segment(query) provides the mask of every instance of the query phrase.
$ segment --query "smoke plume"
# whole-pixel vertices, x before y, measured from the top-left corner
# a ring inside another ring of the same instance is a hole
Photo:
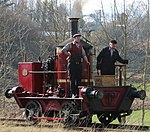
[[[87,0],[75,0],[72,7],[71,16],[72,17],[76,18],[80,18],[82,15],[82,8],[85,4],[85,3],[89,1]]]

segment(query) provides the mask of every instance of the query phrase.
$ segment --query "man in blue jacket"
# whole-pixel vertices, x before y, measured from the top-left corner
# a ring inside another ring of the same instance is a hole
[[[101,75],[115,75],[115,62],[117,61],[124,64],[128,64],[128,60],[122,59],[119,54],[118,50],[116,49],[117,41],[115,40],[111,40],[108,47],[103,48],[102,50],[97,57],[97,63],[96,67],[99,75],[99,72],[101,72]]]

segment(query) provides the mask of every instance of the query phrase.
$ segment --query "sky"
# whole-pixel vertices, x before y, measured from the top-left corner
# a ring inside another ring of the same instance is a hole
[[[78,3],[79,1],[83,15],[87,15],[93,13],[95,13],[95,11],[102,10],[102,3],[103,5],[103,9],[105,13],[110,14],[112,13],[114,4],[114,1],[116,1],[117,9],[121,12],[123,12],[124,7],[123,9],[124,1],[127,7],[130,3],[130,6],[133,2],[137,3],[138,1],[142,1],[146,3],[147,5],[148,0],[58,0],[56,1],[60,4],[61,3],[63,3],[67,5],[69,10],[70,10],[70,15],[73,16],[71,13],[75,14],[73,12],[73,11],[76,12],[78,11],[75,11],[79,9],[74,10],[72,9],[75,2]],[[36,0],[29,0],[33,2],[31,3],[35,3]],[[14,1],[19,1],[17,0],[11,0]],[[43,1],[45,0],[40,0]]]
[[[62,3],[67,3],[68,6],[71,6],[69,5],[73,6],[73,5],[76,1],[80,1],[82,8],[83,15],[85,15],[93,13],[98,10],[101,10],[102,8],[102,4],[100,3],[103,3],[103,8],[105,13],[108,13],[112,11],[113,9],[114,2],[115,0],[57,0],[60,1]],[[124,1],[125,1],[126,6],[133,3],[134,2],[142,1],[146,3],[148,0],[116,0],[117,7],[119,11],[119,8],[123,10]]]
[[[83,14],[88,14],[94,12],[95,10],[100,10],[101,9],[101,1],[100,0],[89,0],[87,3],[85,3],[85,5],[83,6],[82,11],[83,11]],[[110,6],[111,4],[110,4],[111,2],[108,2],[108,0],[105,0],[105,3],[103,1],[104,7],[106,5],[106,7],[107,9],[106,10],[109,10],[110,9]],[[104,1],[104,0],[103,0]],[[104,8],[105,9],[105,8]]]
[[[101,1],[103,4],[103,8],[105,12],[109,12],[113,9],[114,1],[115,0],[87,0],[87,1],[83,6],[82,10],[83,14],[88,14],[92,13],[96,10],[98,10],[102,9],[102,6]],[[146,3],[148,0],[116,0],[117,8],[120,8],[120,10],[123,9],[124,1],[125,1],[126,6],[129,5],[130,5],[134,2],[142,1]]]
[[[84,4],[83,8],[82,8],[82,11],[85,16],[87,14],[93,13],[95,10],[100,10],[101,9],[101,0],[88,0],[87,3]],[[105,0],[105,3],[103,1],[104,5],[106,5],[106,7],[109,9],[110,6],[110,2],[108,2],[108,0]],[[104,1],[104,0],[103,0]]]

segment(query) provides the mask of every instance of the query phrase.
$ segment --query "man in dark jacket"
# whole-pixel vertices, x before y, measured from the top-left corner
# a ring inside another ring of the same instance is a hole
[[[115,40],[111,40],[108,47],[103,48],[102,50],[97,57],[97,63],[96,67],[99,75],[99,69],[101,73],[101,75],[115,75],[115,62],[117,61],[124,64],[128,64],[128,60],[125,60],[121,58],[117,49],[116,48],[117,41]]]

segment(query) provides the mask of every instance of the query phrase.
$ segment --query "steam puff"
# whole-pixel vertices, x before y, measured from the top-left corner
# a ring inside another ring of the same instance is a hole
[[[72,17],[76,18],[80,18],[82,14],[82,9],[86,2],[88,2],[88,0],[75,0],[72,7],[71,16]]]

